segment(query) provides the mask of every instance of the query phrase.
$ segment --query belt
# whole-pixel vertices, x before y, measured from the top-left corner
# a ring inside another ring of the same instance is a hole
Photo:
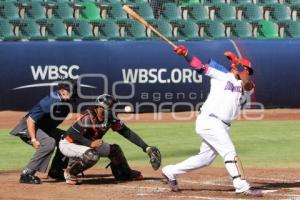
[[[231,126],[231,123],[226,122],[222,120],[217,116],[214,114],[212,113],[208,115],[211,117],[213,117],[220,120],[220,121],[229,127]]]

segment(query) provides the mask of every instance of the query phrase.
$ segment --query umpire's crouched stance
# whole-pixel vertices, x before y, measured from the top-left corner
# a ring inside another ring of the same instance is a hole
[[[58,90],[52,92],[47,96],[40,100],[27,114],[9,134],[20,137],[26,143],[31,145],[37,150],[23,171],[20,176],[20,183],[38,184],[42,183],[39,177],[35,176],[35,172],[37,171],[45,173],[47,170],[51,157],[51,156],[61,137],[65,131],[57,128],[58,125],[62,123],[69,113],[72,100],[77,97],[77,93],[76,81],[67,81],[59,82],[58,86]],[[64,158],[58,147],[57,149],[48,174],[51,178],[58,179],[63,179],[63,170],[67,165],[68,160]]]

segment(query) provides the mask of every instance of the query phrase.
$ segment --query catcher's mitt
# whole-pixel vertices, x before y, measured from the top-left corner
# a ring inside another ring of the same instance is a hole
[[[154,146],[153,146],[146,148],[146,151],[150,159],[150,164],[151,164],[153,169],[155,170],[159,169],[159,168],[161,164],[161,156],[160,152],[158,148]]]

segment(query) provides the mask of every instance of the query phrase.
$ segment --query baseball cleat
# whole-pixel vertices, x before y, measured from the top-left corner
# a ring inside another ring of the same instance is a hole
[[[64,172],[64,178],[67,184],[71,185],[75,185],[79,184],[79,183],[76,176],[72,176],[70,173],[66,172]]]
[[[167,182],[172,192],[180,192],[180,190],[178,186],[177,180],[171,180],[163,173],[162,172],[162,176],[167,179]]]
[[[57,180],[63,180],[63,181],[65,180],[64,176],[64,172],[63,171],[51,170],[48,172],[48,178],[54,179]]]
[[[144,178],[141,173],[140,171],[135,170],[131,170],[130,179],[135,180],[143,180]]]
[[[29,174],[21,174],[20,177],[19,181],[20,183],[29,184],[41,184],[41,181],[39,177]]]
[[[240,195],[252,197],[263,197],[263,194],[261,190],[249,189],[245,191],[240,193],[235,193],[238,195]]]
[[[140,174],[139,176],[132,178],[132,180],[144,180],[144,179],[143,175]]]

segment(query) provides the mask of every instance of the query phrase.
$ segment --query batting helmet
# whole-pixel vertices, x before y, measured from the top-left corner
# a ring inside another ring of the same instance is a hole
[[[251,66],[251,63],[248,59],[242,58],[239,59],[241,65],[246,68],[247,68],[248,72],[249,70],[249,75],[253,75],[254,71]]]

